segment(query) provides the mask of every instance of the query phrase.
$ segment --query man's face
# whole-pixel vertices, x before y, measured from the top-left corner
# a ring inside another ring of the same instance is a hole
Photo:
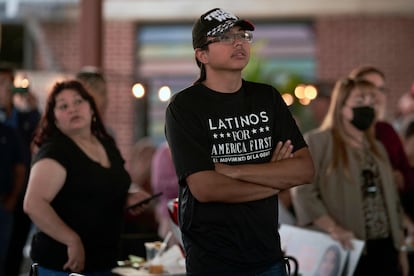
[[[4,108],[8,106],[12,105],[12,87],[13,83],[10,75],[6,73],[0,73],[0,108]]]
[[[233,70],[235,71],[244,69],[247,64],[248,64],[250,56],[250,44],[251,40],[247,40],[252,36],[246,36],[246,32],[237,26],[232,28],[224,34],[219,37],[211,38],[207,41],[208,46],[208,50],[203,51],[204,55],[203,63],[205,64],[214,70]]]

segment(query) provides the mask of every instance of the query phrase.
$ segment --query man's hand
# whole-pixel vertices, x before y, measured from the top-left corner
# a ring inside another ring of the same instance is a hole
[[[292,150],[293,152],[293,145],[292,145],[290,140],[285,141],[284,143],[280,141],[277,144],[272,156],[271,161],[272,162],[276,162],[285,159],[294,157],[293,156]]]

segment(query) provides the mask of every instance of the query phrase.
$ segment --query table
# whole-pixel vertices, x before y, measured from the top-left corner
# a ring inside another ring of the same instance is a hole
[[[161,274],[149,273],[149,272],[145,263],[141,264],[138,268],[130,267],[132,266],[117,267],[112,270],[112,272],[122,276],[148,276],[153,275],[177,276],[186,275],[185,264],[185,259],[180,249],[177,245],[173,245],[173,246],[163,253],[159,258],[160,263],[162,264],[165,272]]]
[[[143,267],[136,269],[137,268],[127,267],[118,267],[113,269],[112,272],[118,274],[122,276],[152,276],[156,275],[171,276],[186,276],[185,267],[178,266],[176,267],[166,267],[167,271],[161,274],[159,274],[149,273],[147,269]]]

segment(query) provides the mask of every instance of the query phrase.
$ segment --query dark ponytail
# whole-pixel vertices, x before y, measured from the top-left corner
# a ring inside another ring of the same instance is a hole
[[[197,61],[197,63],[200,63],[199,68],[200,66],[200,76],[198,80],[194,82],[194,84],[198,84],[201,83],[206,80],[206,72],[204,64],[201,63]]]

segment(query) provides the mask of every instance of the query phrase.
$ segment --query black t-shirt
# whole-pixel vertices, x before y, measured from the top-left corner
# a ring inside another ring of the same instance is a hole
[[[254,272],[263,269],[279,260],[282,255],[278,230],[278,208],[277,195],[265,199],[237,204],[215,203],[200,203],[193,196],[186,183],[186,177],[199,171],[214,170],[214,163],[237,164],[264,163],[269,162],[277,142],[291,139],[295,151],[307,146],[288,108],[278,92],[269,85],[243,81],[242,89],[234,93],[220,93],[209,89],[201,84],[194,85],[176,94],[171,101],[166,111],[166,135],[171,148],[173,158],[180,184],[180,195],[179,218],[186,254],[187,272],[196,274]]]
[[[58,134],[48,142],[41,146],[32,163],[34,163],[44,158],[54,159],[64,167],[67,175],[63,186],[51,203],[58,216],[81,237],[85,250],[85,271],[100,271],[115,268],[119,250],[119,243],[122,225],[123,213],[130,182],[130,178],[124,167],[124,160],[113,142],[101,140],[111,164],[109,168],[103,167],[98,163],[90,159],[73,141],[63,134]],[[62,270],[64,265],[67,261],[67,247],[40,231],[33,237],[31,256],[34,262],[51,269]]]
[[[23,142],[16,130],[0,122],[0,196],[8,195],[12,191],[14,183],[14,169],[16,165],[20,164],[24,165],[24,160],[23,156],[24,148]]]

